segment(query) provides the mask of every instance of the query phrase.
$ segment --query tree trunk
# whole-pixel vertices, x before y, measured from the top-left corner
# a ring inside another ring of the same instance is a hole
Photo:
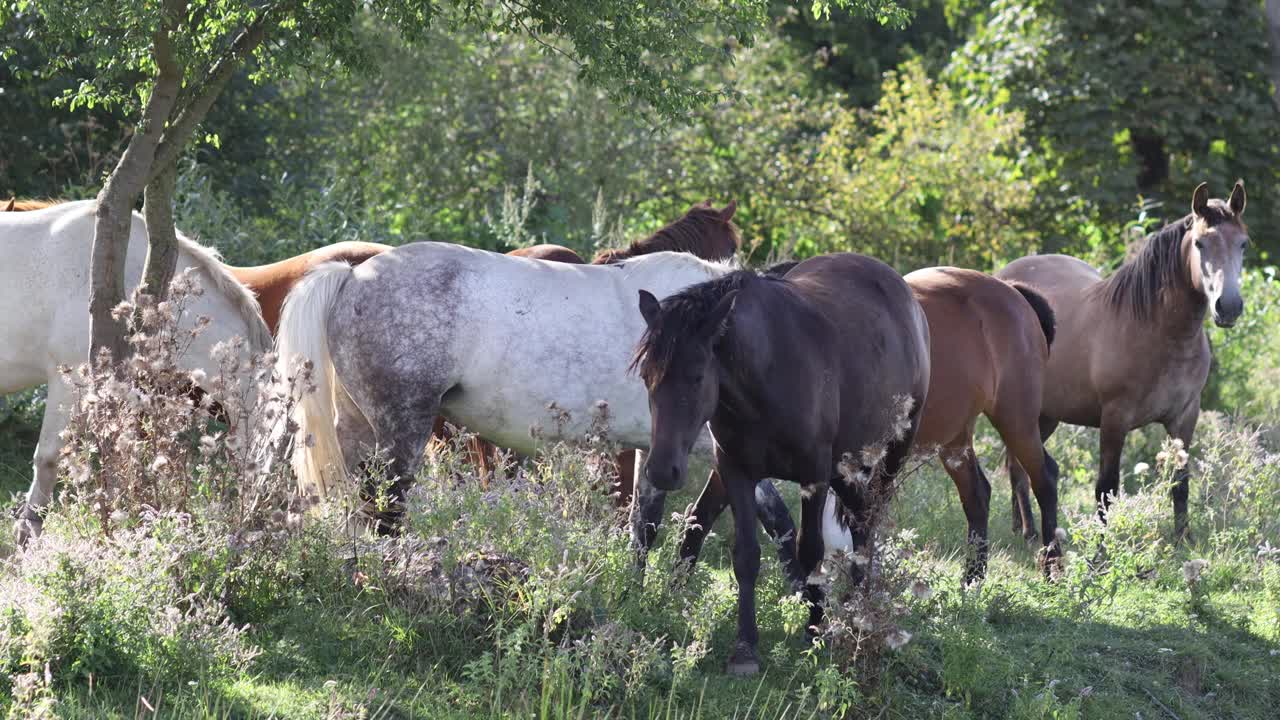
[[[185,2],[166,2],[167,17],[153,39],[153,53],[158,71],[141,120],[123,154],[98,196],[91,261],[91,280],[89,304],[91,345],[88,359],[91,363],[100,351],[107,350],[117,362],[126,355],[125,324],[113,318],[113,311],[124,299],[124,272],[133,211],[138,196],[148,184],[156,151],[170,113],[176,101],[183,74],[175,61],[170,33],[180,18]]]
[[[178,249],[173,211],[173,196],[176,183],[176,167],[168,166],[160,171],[146,186],[144,197],[144,210],[148,231],[148,249],[140,292],[150,295],[158,302],[166,297],[176,269]]]
[[[1268,34],[1271,53],[1270,74],[1273,85],[1273,102],[1280,110],[1280,0],[1266,0],[1265,11],[1268,28]]]

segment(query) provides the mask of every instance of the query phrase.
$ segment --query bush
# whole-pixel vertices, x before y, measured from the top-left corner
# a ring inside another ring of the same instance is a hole
[[[1280,281],[1275,265],[1261,268],[1247,268],[1242,278],[1241,293],[1245,300],[1245,312],[1235,326],[1229,329],[1210,328],[1215,364],[1210,376],[1202,400],[1202,406],[1242,416],[1253,423],[1280,423]]]
[[[242,616],[263,603],[262,592],[287,593],[289,577],[272,571],[272,559],[291,557],[286,549],[300,537],[303,503],[284,476],[263,463],[262,449],[251,443],[287,413],[290,393],[271,377],[272,356],[245,359],[242,340],[226,341],[214,351],[221,370],[216,378],[182,369],[177,362],[208,321],[199,318],[189,330],[178,327],[188,298],[201,293],[189,271],[175,278],[169,300],[157,303],[144,296],[116,309],[129,317],[131,357],[117,365],[104,355],[94,365],[62,370],[77,399],[68,430],[60,470],[70,480],[63,513],[54,513],[49,532],[9,560],[0,594],[0,681],[33,697],[31,673],[46,673],[35,685],[82,680],[143,677],[172,686],[188,680],[231,677],[245,671],[259,652],[248,639]],[[193,385],[207,392],[197,405],[189,391]]]

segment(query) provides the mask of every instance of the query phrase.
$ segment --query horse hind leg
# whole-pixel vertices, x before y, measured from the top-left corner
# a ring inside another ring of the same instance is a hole
[[[349,471],[355,471],[361,482],[361,492],[378,533],[385,535],[397,533],[404,513],[406,495],[423,463],[423,456],[439,410],[441,392],[414,392],[412,384],[394,385],[404,391],[397,396],[387,392],[388,386],[351,381],[342,384],[346,392],[338,392],[338,432]]]
[[[973,547],[973,555],[966,563],[964,581],[966,585],[985,578],[989,554],[988,526],[991,486],[980,465],[972,448],[971,433],[964,438],[945,447],[940,454],[944,468],[953,481],[959,494],[967,522],[967,543]]]
[[[1049,572],[1060,555],[1060,549],[1057,537],[1057,466],[1045,449],[1034,419],[1027,412],[996,412],[991,420],[1007,447],[1011,469],[1016,464],[1023,473],[1021,482],[1028,483],[1034,493],[1041,512],[1041,537],[1044,548],[1044,569]],[[1032,523],[1024,528],[1024,536],[1029,540],[1035,538],[1035,529]],[[1021,501],[1028,505],[1027,514],[1030,518],[1029,498],[1025,498]]]
[[[1012,532],[1016,535],[1022,535],[1026,541],[1034,540],[1036,536],[1034,515],[1031,509],[1029,492],[1031,485],[1027,471],[1018,460],[1014,452],[1006,452],[1006,466],[1009,476],[1011,491],[1011,500]],[[1051,420],[1041,417],[1038,422],[1041,444],[1050,437],[1058,425],[1057,421]],[[1057,478],[1057,465],[1045,451],[1045,455],[1053,470],[1055,486]],[[1034,397],[1038,391],[1028,391],[1019,397]]]

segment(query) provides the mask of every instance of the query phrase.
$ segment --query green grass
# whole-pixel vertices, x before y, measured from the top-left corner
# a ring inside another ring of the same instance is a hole
[[[556,456],[528,485],[481,488],[449,477],[450,465],[424,479],[421,509],[414,514],[412,538],[440,538],[439,568],[399,572],[412,558],[366,542],[344,542],[338,530],[319,522],[295,553],[279,560],[290,580],[251,602],[228,602],[228,611],[261,652],[245,672],[204,677],[149,677],[130,663],[70,664],[68,655],[18,654],[4,672],[30,668],[31,657],[49,658],[52,684],[39,690],[58,717],[337,718],[723,718],[885,717],[890,718],[1272,718],[1280,702],[1280,562],[1259,558],[1259,536],[1242,517],[1217,513],[1208,487],[1193,492],[1196,543],[1142,554],[1117,533],[1108,548],[1111,572],[1084,570],[1096,549],[1083,543],[1092,496],[1093,435],[1069,430],[1051,446],[1063,462],[1062,519],[1073,535],[1067,579],[1048,584],[1035,568],[1035,552],[1009,531],[1009,492],[988,434],[978,448],[993,481],[992,560],[986,583],[966,590],[959,583],[965,553],[963,516],[949,479],[932,465],[911,476],[896,501],[890,534],[912,529],[910,565],[933,590],[925,600],[900,599],[911,606],[904,622],[914,639],[899,651],[887,653],[878,685],[859,685],[851,674],[838,672],[830,651],[805,649],[767,544],[759,594],[763,675],[732,679],[722,672],[733,641],[735,585],[729,563],[730,519],[722,517],[694,574],[681,584],[670,574],[674,533],[666,529],[642,587],[634,583],[625,536],[603,497],[586,487],[591,471],[571,455]],[[475,551],[519,558],[530,570],[528,582],[490,584],[458,601],[428,598],[443,576]],[[21,427],[4,435],[1,487],[17,490],[25,484],[32,435]],[[1125,480],[1146,504],[1134,504],[1135,518],[1155,518],[1157,536],[1168,538],[1170,509],[1163,495],[1143,496],[1141,482]],[[1152,459],[1157,436],[1136,435],[1125,460]],[[1183,561],[1204,557],[1210,564],[1194,589],[1183,577]],[[73,514],[50,523],[53,536],[73,534]],[[16,585],[11,566],[0,577],[0,594]],[[669,511],[693,499],[692,489],[672,498]],[[1252,516],[1277,515],[1272,504],[1254,508]],[[22,716],[15,700],[0,699],[0,707]],[[794,489],[783,487],[794,508]]]

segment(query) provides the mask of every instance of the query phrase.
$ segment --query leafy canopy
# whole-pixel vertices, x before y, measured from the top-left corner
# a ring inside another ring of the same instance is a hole
[[[253,51],[259,79],[298,66],[314,70],[337,68],[358,72],[370,70],[368,50],[355,31],[357,17],[365,8],[412,43],[429,38],[432,27],[470,28],[501,35],[525,35],[540,43],[545,52],[562,54],[575,64],[579,78],[606,89],[614,101],[641,103],[668,117],[683,115],[731,92],[728,87],[698,84],[689,78],[694,68],[727,64],[736,45],[750,45],[767,20],[768,0],[668,0],[664,2],[633,2],[624,0],[197,0],[0,0],[0,25],[25,16],[38,16],[42,24],[32,30],[54,66],[69,73],[87,67],[92,73],[61,98],[72,106],[105,104],[135,115],[146,98],[149,78],[157,74],[152,42],[176,5],[180,19],[173,35],[174,52],[185,73],[183,88],[197,86],[205,73],[231,54],[233,41],[243,30],[261,24],[268,39]],[[824,17],[834,8],[856,11],[889,24],[903,25],[909,14],[892,0],[815,0],[810,11]]]

